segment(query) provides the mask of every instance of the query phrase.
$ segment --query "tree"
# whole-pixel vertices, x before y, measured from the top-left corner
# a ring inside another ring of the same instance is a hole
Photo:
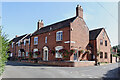
[[[7,60],[9,54],[7,54],[8,49],[9,47],[9,43],[7,37],[8,36],[4,33],[2,33],[2,27],[0,25],[0,75],[3,73],[5,65],[5,63]]]

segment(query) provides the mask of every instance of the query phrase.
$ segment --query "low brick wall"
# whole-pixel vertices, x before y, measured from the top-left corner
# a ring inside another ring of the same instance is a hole
[[[21,60],[21,62],[30,63],[35,63],[35,61],[31,60]]]
[[[69,61],[67,62],[63,61],[65,62],[61,61],[38,61],[39,64],[49,65],[53,66],[57,66],[70,67],[75,67],[88,66],[94,66],[95,62],[96,61],[75,61],[77,62]]]
[[[39,61],[37,62],[39,64],[43,65],[54,66],[69,67],[75,67],[88,66],[94,66],[95,62],[96,61]],[[35,62],[34,60],[21,60],[21,62],[28,63],[37,63]]]
[[[48,65],[52,66],[56,66],[67,67],[74,67],[74,62],[67,62],[63,61],[65,62],[61,61],[38,61],[38,64]]]
[[[95,61],[78,61],[74,62],[74,67],[78,67],[85,66],[94,66],[95,65]]]

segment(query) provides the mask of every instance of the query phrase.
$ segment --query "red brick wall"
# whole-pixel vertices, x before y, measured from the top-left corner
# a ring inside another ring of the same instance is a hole
[[[44,33],[39,35],[33,36],[31,38],[31,49],[33,52],[33,49],[37,48],[40,52],[43,59],[43,47],[46,46],[47,46],[49,50],[55,50],[55,47],[58,46],[63,46],[64,49],[70,50],[70,44],[66,44],[63,42],[68,41],[70,40],[69,35],[70,37],[70,27],[66,27],[61,29],[60,29],[49,32]],[[61,41],[56,41],[56,32],[58,31],[63,31],[63,40]],[[48,53],[49,58],[48,56],[48,60],[55,60],[55,55],[49,54]],[[34,45],[34,37],[35,37],[38,36],[38,45]],[[47,43],[45,43],[45,38],[47,35]]]
[[[111,55],[110,48],[111,48],[109,39],[105,30],[103,29],[98,36],[96,40],[90,40],[90,44],[93,46],[92,51],[92,53],[96,55],[97,57],[96,57],[94,58],[99,60],[97,61],[99,62],[110,62],[110,53]],[[97,55],[97,52],[103,52],[103,58],[100,58],[100,53],[98,56]],[[103,45],[100,45],[100,39],[102,39],[103,41]],[[105,46],[105,40],[107,40],[107,46]],[[105,52],[107,52],[107,58],[105,58]],[[103,38],[103,31],[105,34],[104,40]]]
[[[74,23],[71,23],[71,30],[70,37],[71,35],[70,40],[70,41],[74,41],[76,43],[71,43],[70,45],[72,50],[73,49],[77,48],[79,50],[86,50],[86,48],[89,42],[89,30],[85,22],[83,21],[85,20],[78,17],[72,22]],[[72,60],[73,60],[73,58],[74,54],[69,58]]]
[[[110,53],[111,55],[110,49],[111,47],[109,39],[105,30],[103,29],[97,38],[97,50],[101,50],[99,51],[103,52],[103,59],[102,57],[101,59],[99,54],[98,61],[101,62],[110,62]],[[103,41],[103,45],[100,45],[100,39],[104,40]],[[105,37],[103,39],[103,31],[105,33]],[[107,46],[105,46],[105,40],[107,40]],[[107,52],[107,58],[105,58],[105,52]]]

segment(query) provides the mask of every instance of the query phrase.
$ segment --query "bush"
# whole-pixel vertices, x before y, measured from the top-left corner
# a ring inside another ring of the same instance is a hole
[[[8,36],[4,33],[5,34],[2,34],[2,30],[0,25],[0,75],[3,73],[5,65],[5,62],[7,62],[7,59],[9,54],[7,52],[9,47],[9,43],[7,37]]]

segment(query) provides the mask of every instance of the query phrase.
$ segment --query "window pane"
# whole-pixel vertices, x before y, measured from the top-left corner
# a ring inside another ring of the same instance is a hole
[[[103,45],[103,40],[101,38],[100,43],[100,45]]]
[[[107,58],[107,53],[105,53],[105,58]]]
[[[107,41],[105,41],[105,46],[107,46]]]

